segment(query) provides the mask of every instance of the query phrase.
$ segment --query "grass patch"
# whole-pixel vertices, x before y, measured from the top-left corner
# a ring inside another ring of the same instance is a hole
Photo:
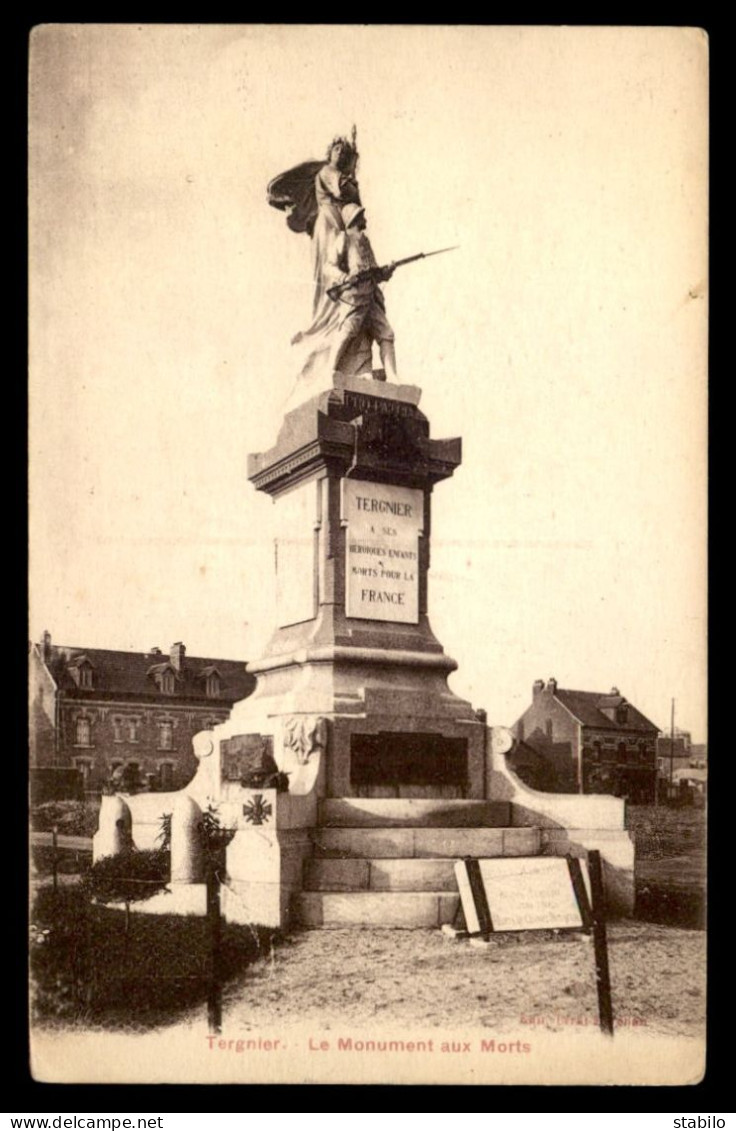
[[[669,926],[702,930],[706,928],[706,905],[705,892],[694,888],[687,889],[681,886],[669,885],[655,881],[644,881],[636,884],[635,901],[635,915],[637,919]]]
[[[92,865],[92,849],[87,850],[58,847],[56,853],[58,874],[82,874]],[[53,870],[54,851],[52,846],[34,845],[31,848],[31,859],[34,872],[39,875],[51,874]]]
[[[637,860],[636,877],[636,918],[674,926],[702,929],[706,926],[706,818],[704,809],[697,807],[676,809],[663,806],[629,806],[627,810],[627,826],[635,838]]]
[[[90,903],[82,886],[39,889],[33,909],[30,942],[33,1014],[35,1022],[145,1030],[175,1022],[186,1012],[205,1004],[210,983],[210,942],[207,922],[203,917],[191,916],[132,914],[127,934],[124,911]],[[223,986],[242,975],[249,965],[278,942],[276,930],[223,923],[220,953],[220,980]]]
[[[626,825],[635,837],[637,853],[642,858],[655,859],[692,853],[701,853],[705,852],[706,830],[705,809],[695,807],[679,809],[662,806],[628,806]]]
[[[97,830],[100,805],[99,800],[78,801],[74,800],[50,801],[33,807],[31,811],[31,827],[38,832],[51,832],[56,824],[59,834],[92,837]]]

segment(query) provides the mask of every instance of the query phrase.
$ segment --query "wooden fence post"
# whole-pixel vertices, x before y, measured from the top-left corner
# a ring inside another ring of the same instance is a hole
[[[612,1037],[614,1029],[605,916],[605,900],[602,877],[600,851],[592,849],[587,852],[591,887],[592,921],[596,979],[598,996],[600,1027],[602,1031]]]
[[[57,873],[58,863],[57,859],[58,841],[58,827],[55,823],[52,827],[52,881],[54,893],[58,891],[58,878]]]
[[[212,860],[208,860],[206,872],[207,906],[207,921],[209,930],[210,952],[210,961],[208,1003],[208,1025],[210,1034],[220,1034],[222,1026],[222,991],[220,966],[221,960],[220,948],[221,939],[220,883],[216,865]]]

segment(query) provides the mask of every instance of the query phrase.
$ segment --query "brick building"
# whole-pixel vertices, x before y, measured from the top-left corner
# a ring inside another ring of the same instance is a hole
[[[118,769],[154,789],[178,789],[189,783],[197,767],[191,744],[193,735],[226,719],[234,703],[252,693],[256,679],[245,672],[245,661],[188,657],[183,642],[174,643],[167,654],[156,647],[145,653],[54,645],[46,632],[39,643],[30,647],[30,766],[39,781],[50,771],[78,770],[85,790],[98,791],[113,772]]]
[[[512,728],[520,745],[510,763],[521,777],[536,788],[563,792],[608,793],[642,803],[653,802],[656,779],[656,747],[659,730],[614,688],[608,693],[559,689],[556,680],[550,679],[546,685],[540,679],[534,683],[532,703]]]

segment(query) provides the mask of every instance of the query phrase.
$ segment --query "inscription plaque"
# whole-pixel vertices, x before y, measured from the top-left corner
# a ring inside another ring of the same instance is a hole
[[[352,618],[418,624],[419,564],[419,538],[423,532],[423,491],[416,489],[344,478],[342,482],[342,521],[346,528],[346,615]]]
[[[253,773],[270,773],[278,770],[273,757],[273,740],[271,736],[265,736],[257,733],[237,736],[222,740],[220,744],[222,760],[222,778],[226,781],[240,781],[246,776]]]
[[[351,738],[351,758],[350,781],[354,788],[377,786],[422,785],[429,786],[456,786],[463,790],[467,787],[467,739],[450,737],[433,733],[411,732],[380,732],[375,735],[354,733]]]
[[[563,858],[536,858],[511,857],[478,860],[481,880],[487,903],[493,931],[509,931],[550,928],[583,928],[583,922],[571,880],[567,860]],[[465,861],[457,861],[455,870],[467,927],[471,934],[479,932],[481,928]],[[590,888],[587,865],[581,860],[583,879],[590,899]]]

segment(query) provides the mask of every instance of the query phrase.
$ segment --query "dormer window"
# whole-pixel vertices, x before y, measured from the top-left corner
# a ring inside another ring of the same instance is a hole
[[[166,662],[161,664],[153,665],[148,671],[148,677],[153,680],[159,692],[166,695],[174,695],[176,688],[176,674],[170,663]]]
[[[86,655],[80,655],[70,661],[68,668],[69,672],[77,686],[81,689],[92,689],[94,682],[94,669],[92,664]]]
[[[219,674],[217,672],[213,672],[208,675],[206,681],[206,695],[211,698],[219,696],[221,687]]]
[[[621,705],[616,708],[615,715],[616,723],[620,725],[626,725],[628,721],[628,705]]]

